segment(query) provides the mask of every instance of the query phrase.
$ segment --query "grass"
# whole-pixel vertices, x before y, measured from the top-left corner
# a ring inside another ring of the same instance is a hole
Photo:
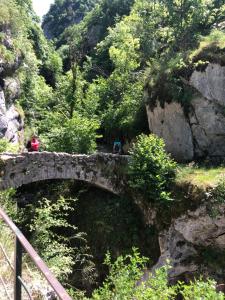
[[[216,47],[221,50],[225,48],[225,34],[223,31],[216,29],[214,29],[208,36],[202,37],[202,39],[197,50],[193,51],[189,58],[192,58],[199,55],[202,52],[204,52],[204,50],[209,48],[213,46],[214,47]]]
[[[0,249],[0,273],[1,279],[5,282],[8,294],[12,299],[13,297],[13,282],[14,274],[13,272],[7,263],[2,251],[2,249]],[[13,266],[13,256],[14,242],[13,237],[10,231],[7,227],[3,225],[2,221],[0,219],[0,243],[3,248],[8,256]],[[0,282],[0,299],[7,299],[7,295],[5,292],[2,282]]]
[[[224,66],[225,62],[225,57],[224,53],[225,45],[225,34],[222,30],[214,29],[208,36],[202,37],[202,38],[199,44],[199,47],[190,53],[189,58],[195,68],[202,71],[207,67],[208,63],[216,63],[222,65],[220,66]]]
[[[184,184],[189,183],[200,188],[206,189],[209,187],[215,187],[218,183],[220,179],[224,177],[225,179],[225,166],[209,167],[205,166],[201,166],[190,164],[188,165],[179,165],[177,169],[176,182],[176,183],[180,185]]]

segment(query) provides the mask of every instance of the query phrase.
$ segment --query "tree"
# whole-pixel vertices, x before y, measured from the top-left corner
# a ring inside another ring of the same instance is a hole
[[[65,29],[74,24],[78,24],[83,18],[85,14],[93,8],[96,4],[96,0],[56,0],[54,4],[52,4],[48,13],[44,16],[42,26],[46,36],[51,39],[57,38],[63,33]]]
[[[74,113],[72,120],[61,113],[57,112],[55,113],[49,113],[47,120],[43,120],[43,121],[40,127],[45,128],[47,123],[48,129],[46,133],[46,129],[41,136],[43,143],[48,151],[53,151],[73,153],[92,153],[96,148],[96,139],[97,137],[96,132],[99,127],[99,122],[93,119],[89,119],[81,116],[77,113]]]

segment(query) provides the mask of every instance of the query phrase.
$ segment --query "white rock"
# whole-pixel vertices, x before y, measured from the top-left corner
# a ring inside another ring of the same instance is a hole
[[[152,111],[148,105],[147,110],[149,126],[150,132],[156,134],[164,139],[166,146],[166,150],[171,153],[174,158],[179,161],[188,161],[193,159],[194,152],[193,151],[193,145],[192,134],[190,126],[187,120],[184,115],[182,107],[179,103],[172,102],[171,104],[166,103],[163,109],[158,102],[157,106]]]

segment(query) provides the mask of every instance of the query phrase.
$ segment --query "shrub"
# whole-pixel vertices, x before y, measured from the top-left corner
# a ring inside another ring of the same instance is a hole
[[[216,292],[216,282],[212,280],[208,279],[207,281],[197,280],[187,285],[182,284],[183,291],[182,289],[181,293],[185,300],[193,300],[191,299],[202,300],[200,299],[209,300],[213,299],[216,300],[223,300],[224,296],[221,292],[219,293]]]
[[[223,204],[225,201],[225,178],[222,177],[219,181],[216,187],[213,189],[212,194],[214,202],[219,204]]]
[[[119,300],[117,299],[130,300],[134,299],[143,300],[173,300],[177,299],[178,295],[182,294],[184,300],[189,300],[194,299],[198,300],[203,299],[207,300],[208,299],[223,300],[225,295],[216,292],[216,283],[212,280],[208,279],[207,281],[199,280],[194,281],[187,285],[182,282],[172,286],[168,284],[168,269],[171,268],[167,265],[155,270],[153,274],[149,273],[148,278],[144,277],[144,272],[146,265],[146,258],[140,257],[140,256],[136,249],[132,255],[120,256],[113,264],[111,261],[110,255],[107,255],[105,262],[109,268],[109,275],[101,288],[94,291],[91,299],[96,300]]]
[[[15,190],[12,188],[2,191],[0,191],[0,207],[8,214],[10,218],[17,222],[19,218],[19,215],[17,211],[17,205],[13,198],[15,194],[16,190]]]
[[[93,292],[93,299],[98,300],[128,299],[132,299],[131,294],[133,297],[134,293],[136,284],[143,274],[143,269],[147,260],[146,258],[141,258],[138,252],[135,249],[133,255],[119,256],[116,261],[112,263],[110,254],[108,253],[104,262],[109,268],[109,274],[107,278],[102,287]]]
[[[7,152],[15,153],[18,152],[19,148],[19,145],[17,144],[10,143],[6,138],[2,138],[1,140],[0,138],[0,153]]]
[[[33,204],[27,205],[24,209],[20,209],[23,216],[23,222],[26,227],[26,231],[31,233],[30,241],[34,248],[37,250],[41,257],[47,264],[54,274],[62,283],[71,287],[71,292],[73,289],[73,278],[78,278],[80,282],[84,282],[87,284],[94,284],[96,279],[96,273],[92,255],[89,254],[89,247],[87,246],[86,235],[85,233],[79,231],[77,227],[71,223],[71,219],[74,215],[76,199],[60,197],[55,201],[51,201],[45,198],[39,201],[37,208]],[[77,285],[78,279],[75,284]]]
[[[70,212],[74,210],[72,206],[73,206],[75,200],[71,199],[65,199],[61,196],[55,203],[51,203],[48,199],[43,199],[39,203],[40,206],[35,208],[30,205],[26,207],[30,210],[29,214],[33,214],[34,216],[30,221],[29,230],[32,234],[31,242],[33,246],[37,248],[41,256],[47,263],[57,277],[64,280],[68,275],[72,273],[73,265],[75,264],[76,252],[77,249],[72,249],[70,246],[70,239],[65,237],[64,234],[59,234],[58,231],[67,232],[65,231],[71,232],[71,239],[83,239],[83,234],[79,233],[76,227],[69,224],[66,218]],[[23,213],[28,214],[27,209]]]
[[[141,134],[137,139],[137,141],[134,145],[130,152],[131,155],[131,159],[129,163],[128,173],[129,175],[129,184],[131,188],[144,195],[145,195],[148,201],[155,202],[167,202],[171,200],[169,191],[170,187],[174,180],[175,176],[175,172],[176,164],[165,151],[165,145],[163,140],[154,135],[148,135]]]

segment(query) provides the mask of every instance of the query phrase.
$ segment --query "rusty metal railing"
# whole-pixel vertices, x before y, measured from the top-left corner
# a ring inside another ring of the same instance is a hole
[[[38,269],[44,276],[49,284],[52,288],[60,300],[73,300],[68,294],[63,287],[48,268],[47,266],[34,249],[22,233],[4,211],[1,207],[0,210],[0,216],[10,229],[15,236],[15,246],[14,263],[14,267],[11,263],[5,252],[3,253],[6,258],[7,262],[14,273],[14,300],[22,300],[22,286],[31,300],[32,298],[25,284],[22,279],[22,261],[23,251],[25,250]],[[4,281],[0,275],[0,280],[5,287]],[[4,250],[1,246],[2,251],[4,252]],[[5,293],[7,294],[7,288]],[[8,298],[10,299],[8,294]]]

